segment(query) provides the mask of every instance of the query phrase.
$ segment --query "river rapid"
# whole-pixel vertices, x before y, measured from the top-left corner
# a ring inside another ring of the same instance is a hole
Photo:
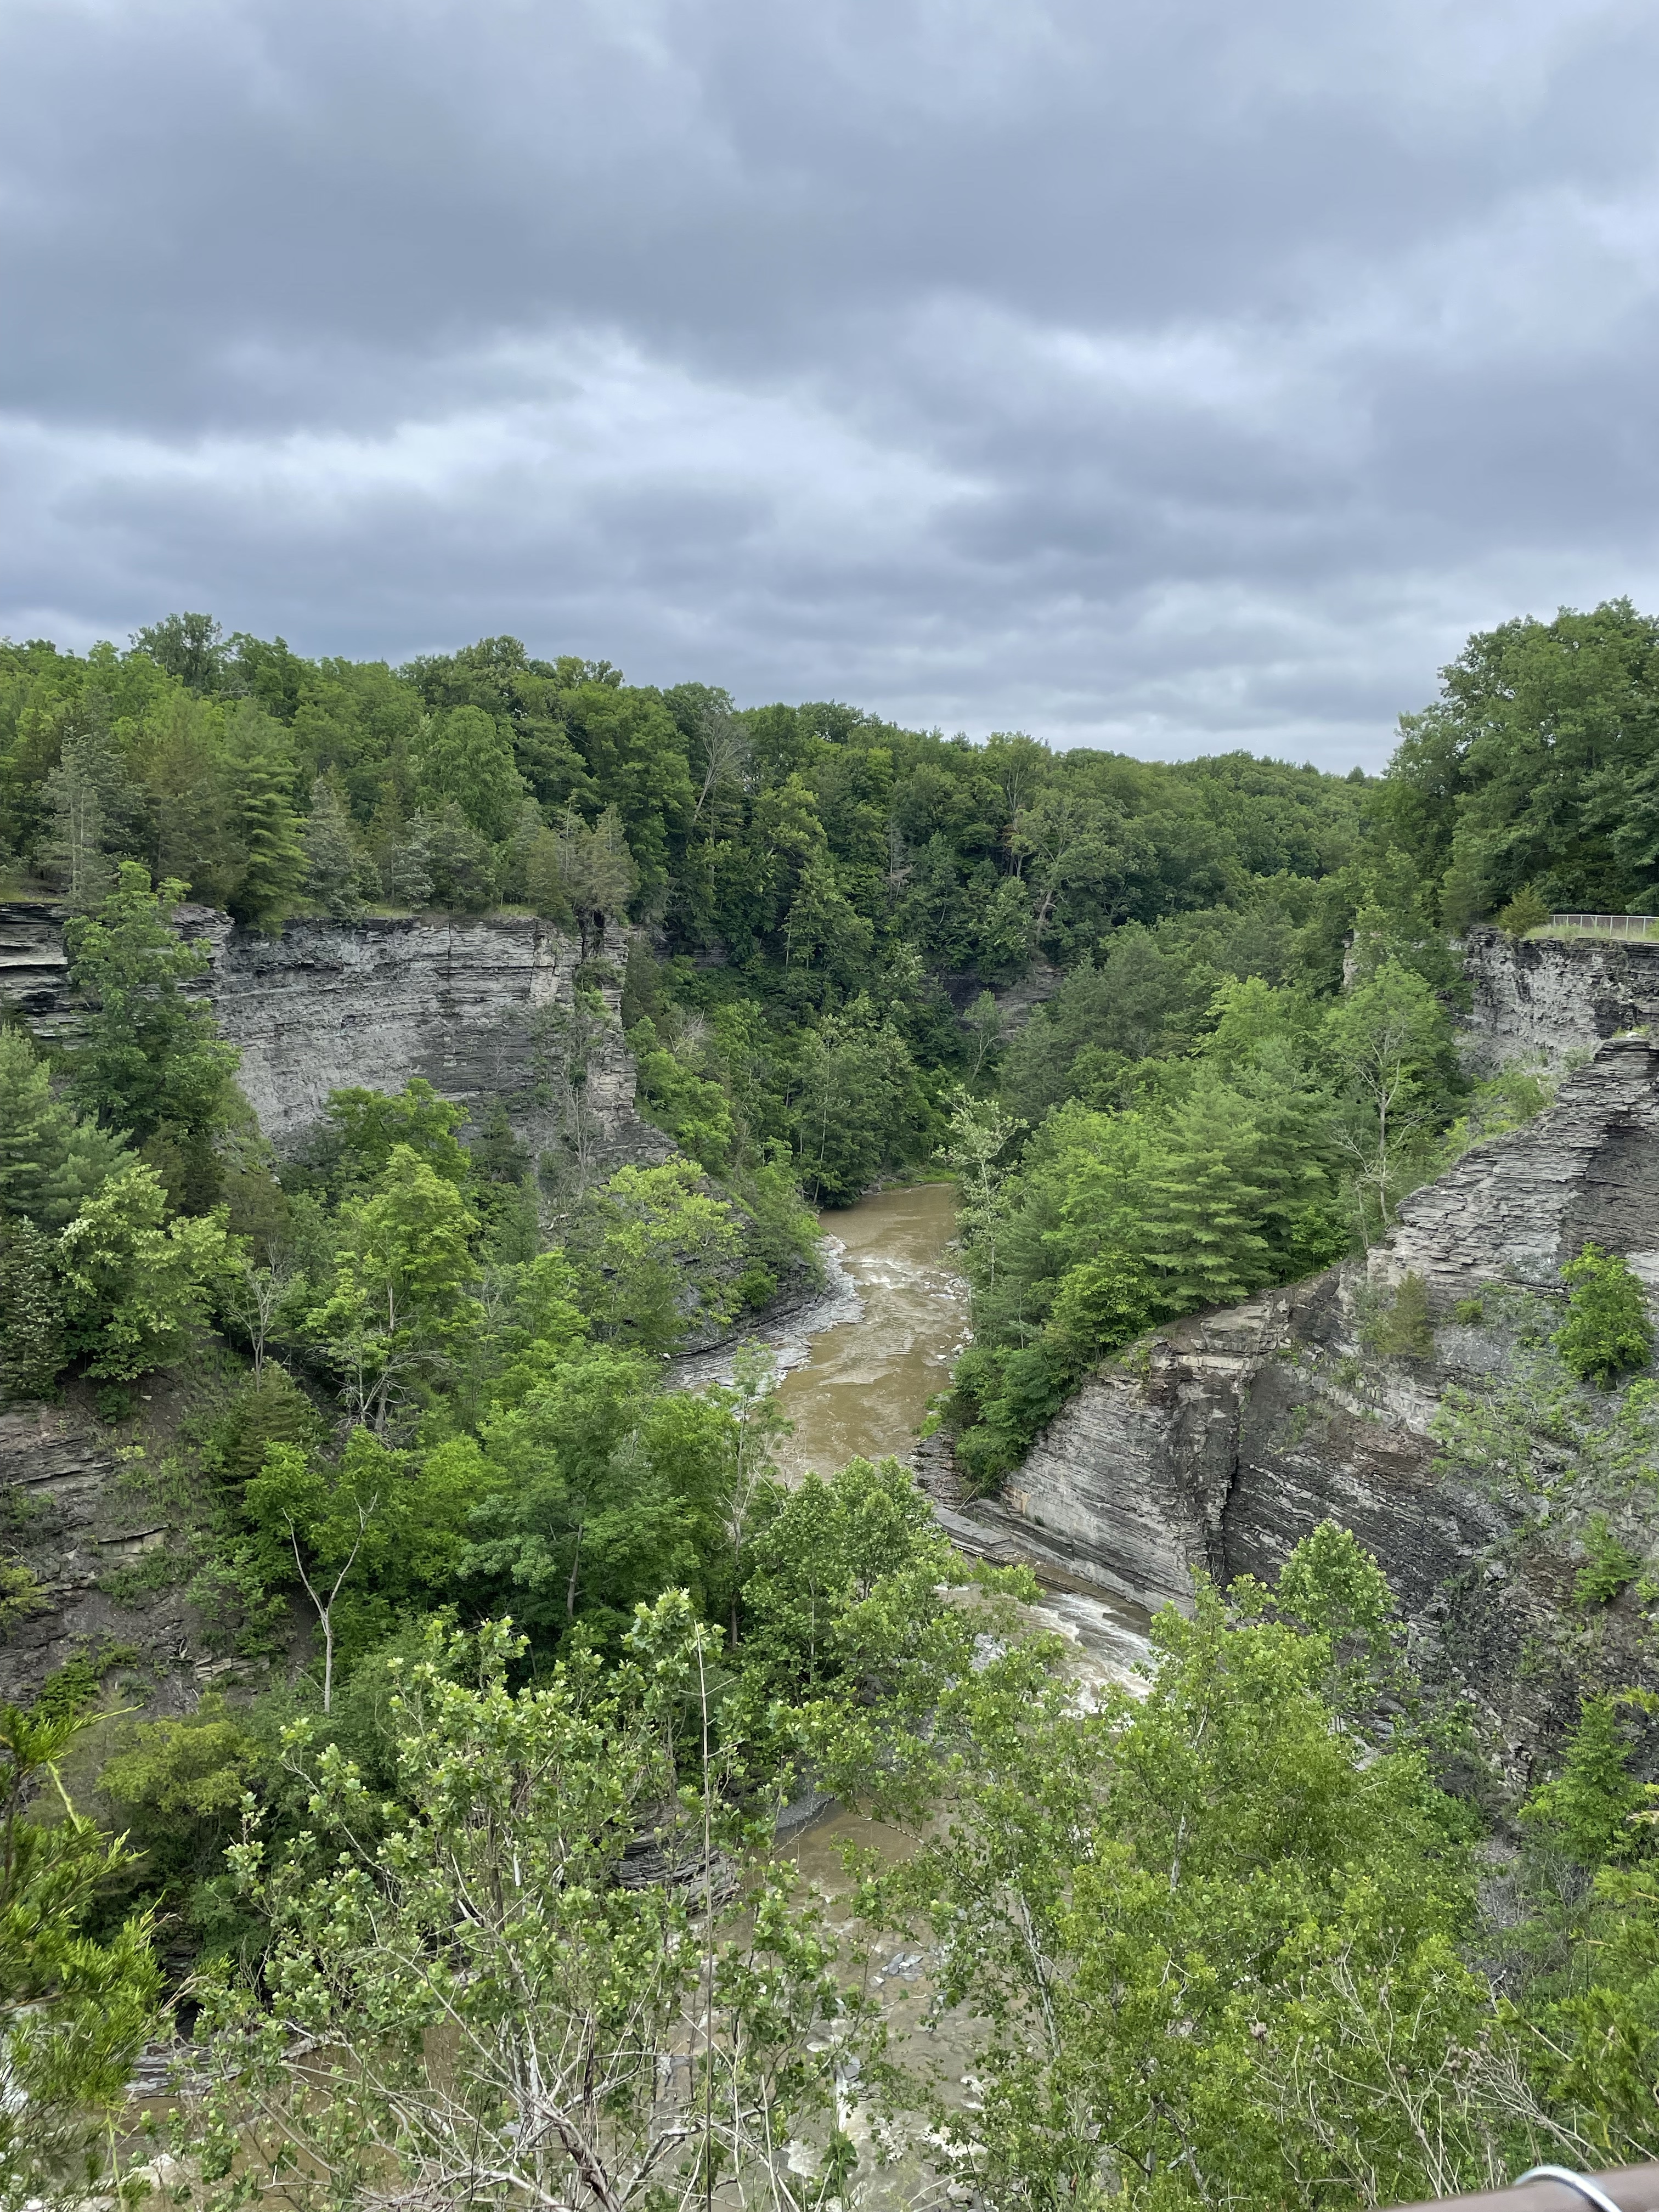
[[[792,1482],[813,1471],[828,1475],[853,1457],[908,1456],[931,1398],[945,1387],[952,1362],[969,1337],[968,1286],[951,1262],[956,1191],[945,1182],[872,1192],[852,1206],[820,1215],[827,1267],[823,1294],[755,1340],[769,1349],[781,1374],[779,1407],[793,1427],[775,1452],[781,1473]],[[1063,1635],[1073,1648],[1072,1670],[1085,1690],[1112,1681],[1138,1689],[1145,1680],[1133,1670],[1147,1656],[1146,1615],[1127,1602],[1102,1595],[1048,1591],[1034,1611],[1034,1624]],[[732,1376],[735,1348],[675,1362],[681,1387],[696,1388]]]
[[[933,1397],[945,1386],[953,1359],[969,1338],[968,1286],[952,1263],[956,1195],[952,1185],[928,1184],[871,1194],[852,1207],[820,1216],[829,1266],[824,1297],[790,1318],[767,1340],[781,1370],[780,1407],[793,1427],[775,1454],[786,1480],[833,1472],[854,1455],[907,1457]],[[1105,1595],[1048,1590],[1029,1613],[1033,1627],[1059,1632],[1070,1644],[1066,1669],[1085,1700],[1109,1684],[1143,1691],[1146,1679],[1133,1670],[1147,1656],[1146,1615]],[[975,2024],[957,2008],[933,2018],[929,1955],[888,1940],[872,1958],[873,1978],[896,2039],[927,2023],[925,2049],[949,2096],[974,2094]],[[775,1849],[842,1909],[851,1886],[844,1853],[853,1845],[892,1859],[913,1849],[912,1839],[831,1802],[814,1817],[786,1826]],[[865,2181],[872,2212],[921,2199],[943,2203],[931,2162],[916,2142],[893,2169]],[[869,2136],[869,2117],[853,2101],[840,2117],[856,2143]],[[698,1382],[731,1373],[732,1352],[699,1364]],[[815,2155],[801,2145],[799,2171],[814,2171]]]

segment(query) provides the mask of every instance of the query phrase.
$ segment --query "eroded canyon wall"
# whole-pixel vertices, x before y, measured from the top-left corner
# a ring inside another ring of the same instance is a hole
[[[1547,938],[1516,942],[1495,927],[1478,926],[1468,931],[1464,950],[1465,969],[1473,993],[1467,1036],[1468,1057],[1480,1073],[1515,1061],[1559,1070],[1619,1033],[1646,1026],[1659,1018],[1659,943],[1594,938]]]
[[[605,964],[619,975],[627,948],[617,933],[586,950],[598,968],[598,1005],[574,988],[584,948],[576,937],[531,918],[501,916],[292,922],[271,938],[237,929],[211,908],[185,908],[179,924],[212,951],[206,988],[224,1034],[240,1048],[240,1085],[279,1150],[304,1139],[334,1089],[356,1085],[390,1091],[418,1075],[479,1121],[499,1099],[520,1135],[540,1154],[585,1146],[594,1172],[668,1158],[672,1144],[636,1112],[635,1064],[621,1034],[618,988],[604,980]],[[190,1711],[204,1686],[257,1685],[262,1667],[223,1657],[185,1564],[152,1576],[156,1549],[178,1543],[178,1534],[150,1504],[146,1483],[123,1477],[164,1455],[176,1426],[219,1405],[236,1375],[209,1373],[216,1355],[143,1380],[133,1424],[113,1432],[94,1417],[90,1388],[73,1385],[63,1404],[0,1410],[0,1512],[6,1558],[34,1575],[40,1600],[0,1638],[0,1697],[27,1701],[53,1670],[78,1657],[124,1655],[109,1682],[113,1702],[163,1714]],[[0,904],[0,1004],[15,1006],[42,1037],[72,1036],[84,1012],[70,992],[62,907],[43,902]]]
[[[210,908],[183,907],[178,918],[186,934],[207,941],[213,958],[206,988],[224,1035],[241,1050],[240,1083],[267,1135],[282,1149],[314,1127],[332,1090],[354,1085],[393,1091],[415,1076],[466,1108],[476,1124],[495,1100],[505,1103],[515,1129],[539,1154],[559,1144],[588,1143],[604,1167],[666,1158],[672,1146],[636,1113],[635,1064],[620,1030],[618,988],[607,982],[599,991],[603,1017],[580,1003],[574,981],[585,951],[577,937],[531,916],[469,916],[291,921],[270,937],[238,928]],[[62,908],[38,902],[0,906],[0,1003],[9,999],[42,1036],[72,1034],[78,1012],[69,989]],[[615,929],[586,954],[619,976],[627,947]]]
[[[1009,1550],[1146,1604],[1189,1605],[1195,1569],[1224,1583],[1246,1573],[1272,1582],[1294,1545],[1325,1518],[1349,1528],[1377,1558],[1419,1633],[1457,1650],[1459,1668],[1500,1720],[1518,1774],[1572,1721],[1583,1674],[1568,1647],[1585,1632],[1573,1617],[1571,1558],[1547,1546],[1516,1551],[1519,1512],[1442,1466],[1431,1425],[1447,1390],[1471,1386],[1511,1354],[1459,1306],[1492,1284],[1559,1293],[1559,1268],[1589,1237],[1626,1255],[1650,1287],[1659,1287],[1659,1049],[1644,1036],[1614,1036],[1564,1081],[1555,1106],[1521,1129],[1478,1146],[1402,1206],[1394,1234],[1360,1259],[1233,1308],[1184,1320],[1097,1370],[1043,1432],[999,1497],[963,1509]],[[1383,1357],[1373,1326],[1408,1272],[1425,1279],[1434,1325],[1432,1357]],[[1597,1627],[1606,1657],[1641,1644],[1632,1601],[1619,1601]]]

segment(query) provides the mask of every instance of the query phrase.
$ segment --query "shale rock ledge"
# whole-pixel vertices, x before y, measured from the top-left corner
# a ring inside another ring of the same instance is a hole
[[[1224,1583],[1246,1573],[1272,1581],[1296,1542],[1327,1517],[1349,1528],[1380,1561],[1408,1615],[1437,1634],[1461,1614],[1468,1673],[1493,1708],[1547,1735],[1577,1710],[1569,1680],[1525,1690],[1523,1660],[1540,1625],[1572,1618],[1571,1568],[1540,1554],[1523,1571],[1504,1563],[1519,1522],[1493,1495],[1465,1486],[1438,1468],[1430,1425],[1448,1388],[1474,1382],[1496,1358],[1488,1332],[1459,1320],[1456,1307],[1486,1285],[1509,1284],[1559,1297],[1559,1269],[1589,1237],[1625,1254],[1648,1285],[1659,1288],[1659,1048],[1636,1035],[1612,1038],[1563,1084],[1556,1106],[1519,1130],[1478,1146],[1402,1206],[1394,1234],[1360,1259],[1235,1307],[1187,1318],[1096,1371],[1042,1433],[996,1499],[945,1502],[993,1557],[1018,1558],[1152,1607],[1190,1604],[1194,1569]],[[1425,1281],[1433,1324],[1433,1358],[1384,1358],[1368,1347],[1367,1326],[1410,1272]],[[1609,1663],[1618,1638],[1617,1607],[1608,1613]],[[1492,1593],[1515,1577],[1501,1606]]]

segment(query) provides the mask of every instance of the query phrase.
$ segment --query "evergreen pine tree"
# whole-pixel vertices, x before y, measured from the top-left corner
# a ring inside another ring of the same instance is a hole
[[[119,1136],[77,1120],[68,1104],[52,1095],[48,1070],[23,1030],[0,1028],[0,1217],[17,1216],[53,1230],[64,1225],[125,1156]]]
[[[347,811],[334,787],[325,777],[318,777],[311,786],[311,811],[304,832],[308,895],[332,918],[349,921],[362,912],[362,902],[360,887],[361,864]]]
[[[527,900],[534,861],[542,841],[550,836],[540,808],[533,799],[526,799],[517,814],[501,856],[501,882],[503,896],[515,902]]]
[[[1239,1095],[1207,1075],[1200,1079],[1169,1127],[1149,1180],[1140,1230],[1145,1256],[1161,1304],[1172,1315],[1234,1303],[1271,1278],[1272,1250],[1259,1228],[1267,1194],[1257,1166],[1261,1137]]]
[[[432,889],[429,850],[429,826],[424,816],[417,812],[410,817],[395,789],[384,794],[376,807],[367,834],[367,848],[377,875],[379,895],[392,906],[422,908],[430,899]]]
[[[279,927],[307,877],[307,856],[289,794],[293,770],[281,726],[251,702],[242,701],[231,720],[228,744],[232,830],[242,854],[236,883],[228,901],[231,912],[240,921],[266,930]]]
[[[1403,1358],[1431,1358],[1435,1349],[1426,1285],[1421,1274],[1410,1271],[1400,1283],[1390,1308],[1375,1332],[1376,1348],[1387,1355]]]
[[[1631,1771],[1631,1753],[1642,1710],[1642,1693],[1626,1692],[1583,1697],[1578,1727],[1568,1742],[1559,1775],[1535,1789],[1522,1809],[1522,1822],[1553,1839],[1578,1866],[1593,1869],[1609,1859],[1628,1856],[1643,1840],[1630,1816],[1649,1801],[1647,1789]]]
[[[418,815],[386,846],[381,866],[381,879],[386,898],[393,905],[420,908],[428,903],[433,893],[430,834],[425,817]]]
[[[487,843],[468,821],[455,801],[450,799],[427,825],[428,856],[434,902],[443,908],[477,912],[487,908],[495,896],[493,857]]]
[[[29,1037],[20,1030],[0,1029],[0,1213],[38,1218],[46,1205],[52,1182],[66,1150],[66,1125],[73,1120],[68,1109],[51,1095],[47,1068],[39,1060]]]
[[[563,869],[564,843],[558,833],[544,824],[526,855],[524,874],[524,896],[539,917],[566,923],[572,919],[572,910],[565,884]]]
[[[578,915],[619,915],[639,889],[639,873],[615,805],[606,807],[591,830],[574,810],[568,811],[560,830],[560,871],[569,902]]]

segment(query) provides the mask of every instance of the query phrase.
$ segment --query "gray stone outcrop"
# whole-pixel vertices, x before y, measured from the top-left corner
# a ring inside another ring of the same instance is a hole
[[[228,1668],[204,1653],[198,1618],[178,1578],[155,1577],[156,1588],[122,1589],[121,1572],[179,1543],[177,1533],[137,1489],[123,1487],[112,1434],[92,1419],[84,1404],[31,1405],[0,1413],[0,1516],[3,1516],[7,1563],[32,1575],[36,1594],[0,1639],[0,1699],[27,1704],[53,1671],[78,1656],[118,1653],[125,1704],[141,1702],[153,1712],[190,1711],[203,1688]]]
[[[641,1120],[635,1108],[635,1066],[620,1030],[618,988],[601,988],[602,1017],[579,1006],[574,979],[585,951],[578,937],[532,916],[428,916],[353,921],[295,920],[270,937],[236,927],[211,908],[185,907],[177,917],[186,933],[209,943],[213,962],[206,986],[222,1032],[241,1051],[240,1081],[267,1135],[283,1149],[314,1127],[332,1090],[355,1085],[392,1091],[418,1076],[480,1120],[495,1100],[506,1103],[515,1130],[539,1153],[578,1134],[605,1169],[667,1158],[671,1140]],[[69,992],[63,908],[43,902],[0,905],[0,1000],[10,1000],[43,1036],[73,1035],[79,1012]],[[626,944],[615,928],[585,951],[620,974]]]
[[[1429,1425],[1455,1359],[1396,1365],[1367,1353],[1364,1324],[1413,1272],[1426,1283],[1433,1320],[1455,1340],[1454,1307],[1487,1284],[1559,1291],[1560,1268],[1591,1239],[1621,1253],[1659,1290],[1659,1048],[1643,1036],[1614,1037],[1563,1083],[1556,1105],[1520,1129],[1474,1148],[1444,1176],[1404,1202],[1392,1234],[1362,1258],[1286,1290],[1179,1322],[1091,1376],[1036,1441],[997,1501],[974,1509],[1070,1553],[1105,1585],[1147,1604],[1188,1598],[1194,1567],[1218,1576],[1271,1573],[1306,1529],[1331,1515],[1363,1534],[1399,1587],[1425,1597],[1466,1553],[1486,1521],[1433,1478]]]
[[[1377,1558],[1407,1611],[1431,1638],[1462,1638],[1460,1667],[1500,1722],[1519,1774],[1576,1715],[1580,1679],[1571,1667],[1549,1674],[1524,1655],[1544,1647],[1571,1613],[1571,1566],[1565,1553],[1533,1547],[1512,1577],[1505,1546],[1522,1526],[1518,1510],[1462,1480],[1441,1461],[1431,1426],[1448,1389],[1471,1383],[1496,1353],[1484,1330],[1458,1322],[1455,1303],[1499,1283],[1559,1296],[1559,1269],[1590,1238],[1621,1253],[1659,1290],[1659,1050],[1644,1036],[1614,1036],[1563,1083],[1556,1105],[1520,1129],[1480,1146],[1403,1206],[1391,1237],[1360,1259],[1233,1308],[1185,1319],[1097,1370],[1038,1437],[997,1498],[953,1504],[983,1532],[993,1557],[1024,1558],[1149,1606],[1189,1605],[1195,1570],[1224,1583],[1245,1574],[1272,1582],[1296,1543],[1326,1518],[1349,1528]],[[1408,1272],[1424,1278],[1434,1325],[1433,1357],[1383,1358],[1372,1328]],[[1617,1607],[1602,1632],[1609,1666],[1620,1645]],[[1641,1674],[1639,1622],[1631,1614],[1628,1667]]]
[[[1377,1555],[1408,1609],[1417,1609],[1503,1526],[1491,1506],[1437,1476],[1428,1426],[1437,1397],[1419,1374],[1389,1370],[1364,1355],[1358,1323],[1364,1303],[1363,1272],[1346,1267],[1218,1314],[1189,1317],[1143,1346],[1136,1367],[1115,1363],[1091,1377],[1036,1442],[998,1499],[969,1509],[1013,1540],[1023,1535],[1086,1578],[1145,1606],[1190,1605],[1194,1569],[1224,1583],[1245,1573],[1272,1581],[1295,1544],[1322,1519],[1336,1518]]]
[[[1474,996],[1466,1040],[1470,1061],[1481,1073],[1515,1061],[1558,1070],[1616,1035],[1659,1020],[1659,942],[1577,937],[1515,940],[1494,927],[1478,926],[1468,932],[1464,963]]]
[[[1475,1146],[1440,1178],[1403,1201],[1393,1234],[1368,1256],[1370,1279],[1391,1289],[1408,1271],[1422,1275],[1437,1316],[1484,1282],[1502,1279],[1545,1289],[1559,1283],[1560,1267],[1589,1241],[1621,1252],[1650,1285],[1659,1290],[1659,1046],[1644,1035],[1614,1036],[1562,1083],[1554,1107],[1513,1133]]]

